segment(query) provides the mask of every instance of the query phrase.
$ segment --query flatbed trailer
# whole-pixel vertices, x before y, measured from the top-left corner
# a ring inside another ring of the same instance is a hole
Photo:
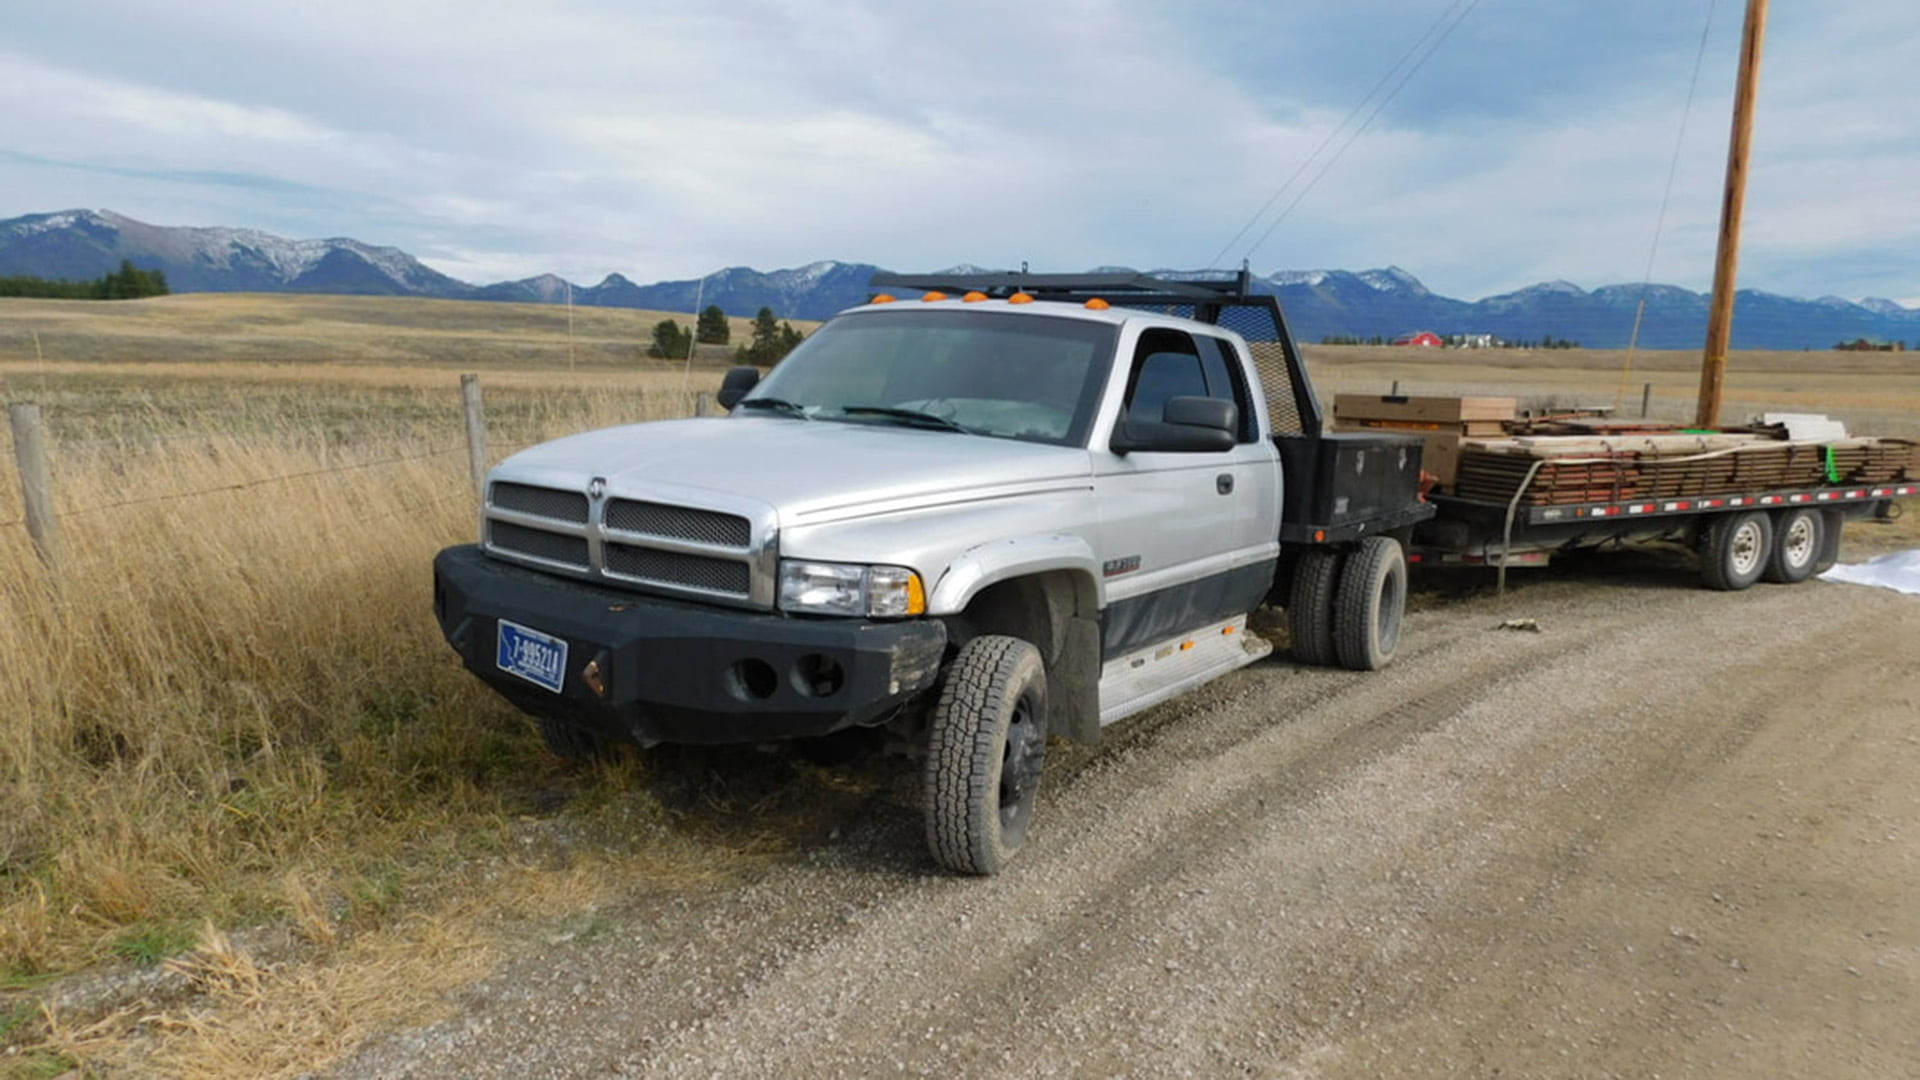
[[[1408,560],[1415,565],[1485,565],[1503,570],[1509,566],[1544,566],[1555,553],[1650,541],[1674,541],[1695,549],[1701,557],[1703,581],[1709,588],[1741,590],[1761,580],[1795,583],[1831,567],[1837,560],[1844,520],[1891,516],[1894,499],[1920,497],[1920,482],[1904,481],[1809,487],[1692,497],[1638,498],[1549,505],[1520,505],[1524,487],[1506,502],[1437,493],[1428,495],[1437,515],[1416,528]]]

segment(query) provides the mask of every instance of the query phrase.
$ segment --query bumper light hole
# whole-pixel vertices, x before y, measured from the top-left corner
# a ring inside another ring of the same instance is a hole
[[[791,681],[796,691],[804,696],[822,698],[836,694],[845,684],[844,670],[838,662],[822,654],[805,654],[798,658],[791,673]]]
[[[775,693],[778,687],[778,676],[772,667],[764,661],[757,658],[747,658],[738,661],[729,668],[726,676],[727,688],[732,695],[743,701],[767,699]]]

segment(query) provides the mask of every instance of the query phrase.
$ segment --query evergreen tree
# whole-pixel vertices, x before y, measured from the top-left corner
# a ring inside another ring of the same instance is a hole
[[[788,323],[778,320],[770,308],[762,307],[755,317],[750,344],[740,347],[736,352],[736,359],[739,363],[765,367],[775,364],[804,340],[804,336]]]
[[[140,270],[124,259],[117,270],[92,281],[72,281],[41,278],[29,275],[16,275],[0,278],[0,296],[29,297],[60,299],[128,299],[164,295],[170,292],[164,273],[158,270]]]
[[[666,319],[655,325],[652,337],[653,341],[647,352],[647,356],[659,359],[689,359],[693,344],[693,334],[679,326],[675,320]]]
[[[695,333],[695,339],[698,343],[725,345],[730,341],[730,326],[722,309],[717,305],[710,305],[699,313]]]

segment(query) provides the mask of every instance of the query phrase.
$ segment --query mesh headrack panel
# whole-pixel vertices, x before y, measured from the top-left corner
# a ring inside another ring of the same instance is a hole
[[[1226,279],[1178,280],[1133,273],[1067,275],[1018,273],[876,274],[871,280],[872,287],[940,291],[955,294],[976,291],[1001,299],[1020,291],[1042,300],[1081,302],[1098,297],[1115,306],[1186,318],[1230,329],[1247,341],[1265,392],[1274,435],[1322,432],[1323,415],[1276,297],[1252,292],[1250,275],[1244,271]]]

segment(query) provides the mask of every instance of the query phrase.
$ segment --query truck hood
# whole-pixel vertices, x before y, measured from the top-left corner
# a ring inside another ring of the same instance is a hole
[[[604,478],[609,493],[668,499],[677,493],[699,503],[715,495],[753,499],[775,509],[783,528],[969,501],[1025,496],[1067,489],[1084,489],[1090,485],[1090,458],[1084,449],[898,426],[775,417],[728,417],[649,422],[593,431],[544,443],[509,457],[495,470],[498,477],[584,491],[594,477]]]

